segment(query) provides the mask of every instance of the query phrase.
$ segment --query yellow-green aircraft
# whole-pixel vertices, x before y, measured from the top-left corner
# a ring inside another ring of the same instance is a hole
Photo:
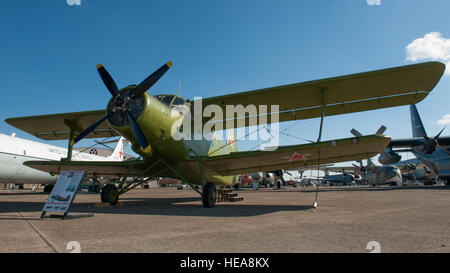
[[[119,89],[111,76],[101,64],[97,66],[98,72],[112,96],[107,105],[106,110],[101,110],[11,118],[5,120],[11,125],[45,140],[69,139],[67,160],[58,161],[28,161],[25,165],[57,175],[61,170],[86,170],[89,175],[117,176],[121,178],[118,186],[109,183],[102,189],[101,200],[115,205],[118,200],[119,195],[135,187],[150,177],[170,177],[179,179],[192,186],[201,195],[204,207],[214,207],[216,199],[216,186],[232,186],[237,174],[285,169],[369,158],[375,155],[389,144],[390,137],[382,135],[373,135],[327,141],[320,141],[324,116],[328,116],[417,103],[425,98],[439,81],[445,69],[445,64],[438,62],[430,62],[350,75],[207,98],[202,100],[202,110],[209,105],[218,105],[225,113],[227,105],[256,105],[279,105],[279,122],[320,117],[321,121],[318,141],[314,143],[286,146],[281,146],[272,151],[247,151],[239,152],[234,148],[236,144],[233,140],[225,142],[215,140],[175,140],[172,136],[171,128],[183,115],[171,116],[171,109],[176,106],[185,106],[194,111],[192,101],[187,101],[176,95],[164,95],[152,96],[146,92],[173,65],[169,61],[139,84]],[[72,146],[83,138],[96,138],[122,135],[132,143],[132,149],[143,157],[139,160],[123,162],[77,162],[71,161]],[[233,120],[245,119],[243,123],[235,122],[235,127],[248,126],[251,117],[245,114],[234,116]],[[201,120],[202,126],[210,120],[204,116]],[[128,177],[134,177],[133,182],[126,182]],[[201,185],[201,192],[194,186]]]

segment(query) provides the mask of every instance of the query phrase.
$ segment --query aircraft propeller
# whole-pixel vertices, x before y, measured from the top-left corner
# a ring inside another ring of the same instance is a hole
[[[445,152],[446,154],[450,155],[450,152],[446,150],[446,149],[439,145],[439,138],[442,133],[446,128],[446,125],[435,137],[431,138],[429,138],[426,134],[422,134],[422,136],[427,142],[424,143],[424,152],[428,154],[434,153],[433,152],[437,149],[438,149]]]
[[[97,70],[106,87],[112,96],[112,108],[107,109],[107,114],[99,120],[95,122],[83,131],[70,142],[72,146],[78,142],[91,132],[114,113],[121,112],[125,114],[131,129],[132,133],[143,150],[146,153],[150,152],[151,147],[150,147],[146,138],[136,119],[127,107],[130,101],[140,97],[158,81],[168,70],[172,66],[172,62],[169,61],[158,69],[145,79],[133,89],[125,95],[119,90],[114,80],[105,68],[101,64],[97,65]]]
[[[364,166],[362,160],[357,161],[359,162],[360,166],[356,165],[357,164],[352,163],[353,166],[359,170],[363,177],[362,181],[368,180],[367,179],[367,166]]]

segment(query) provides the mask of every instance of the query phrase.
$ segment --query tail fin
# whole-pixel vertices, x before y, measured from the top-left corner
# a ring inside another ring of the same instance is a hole
[[[416,107],[415,105],[410,105],[410,111],[411,119],[412,131],[413,137],[424,137],[426,136],[426,132],[423,125],[420,117]]]
[[[211,144],[208,153],[209,156],[223,155],[228,154],[232,152],[236,152],[237,150],[237,144],[235,140],[235,136],[234,129],[233,130],[229,130],[227,131],[227,135],[226,144],[224,144],[224,143],[220,137],[214,132],[212,138]]]
[[[208,152],[208,156],[212,156],[223,155],[226,148],[221,138],[214,132],[212,135],[212,137],[210,147]]]
[[[229,153],[236,152],[238,151],[237,144],[235,138],[235,129],[229,129],[227,132],[227,140],[226,144],[228,148]]]
[[[120,137],[111,155],[110,154],[110,159],[114,161],[123,161],[124,149],[124,138],[122,137]]]

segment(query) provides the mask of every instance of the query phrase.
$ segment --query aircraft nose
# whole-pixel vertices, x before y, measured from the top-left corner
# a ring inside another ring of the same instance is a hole
[[[400,174],[396,172],[393,172],[386,181],[387,182],[389,183],[394,182],[401,182],[402,180],[402,178]]]

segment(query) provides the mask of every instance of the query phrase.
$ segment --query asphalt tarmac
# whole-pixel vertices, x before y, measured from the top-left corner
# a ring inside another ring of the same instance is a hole
[[[14,191],[0,190],[0,252],[68,252],[72,251],[91,252],[271,252],[369,252],[374,250],[384,252],[450,252],[450,188],[443,186],[417,187],[360,187],[321,188],[319,194],[318,209],[312,208],[315,192],[313,188],[301,189],[291,188],[278,190],[268,189],[243,189],[237,192],[245,198],[242,202],[230,203],[219,203],[213,208],[203,208],[198,194],[190,189],[178,190],[174,188],[134,189],[121,197],[124,206],[112,207],[95,207],[100,199],[98,194],[78,194],[68,214],[93,213],[93,217],[66,219],[50,218],[40,219],[41,212],[48,195],[28,190]]]

